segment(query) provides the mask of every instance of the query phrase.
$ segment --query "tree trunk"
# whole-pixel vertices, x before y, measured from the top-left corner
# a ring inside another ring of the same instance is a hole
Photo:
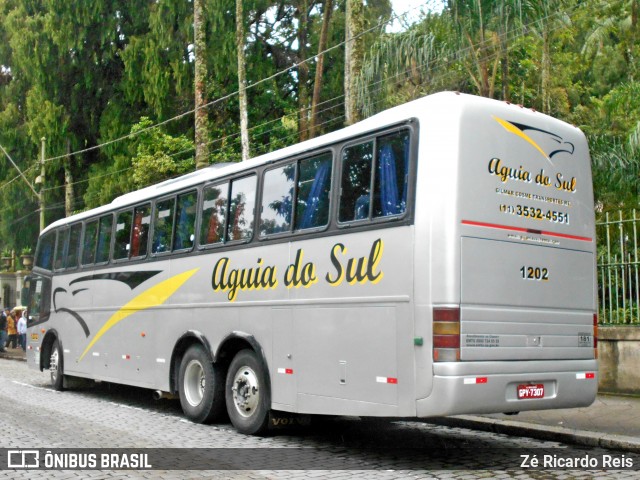
[[[204,0],[194,0],[194,44],[195,66],[195,147],[195,156],[196,170],[209,166],[208,131],[208,117],[206,107],[206,81],[207,73],[205,52],[206,50],[206,36],[204,11]]]
[[[313,93],[309,133],[309,137],[312,138],[317,135],[319,119],[317,118],[318,114],[317,110],[320,102],[320,97],[322,85],[323,72],[324,56],[323,52],[326,48],[328,33],[328,28],[332,12],[333,4],[332,0],[324,0],[324,14],[319,43]]]
[[[356,123],[359,119],[357,104],[356,80],[361,72],[363,60],[363,54],[364,50],[362,37],[360,36],[364,28],[364,11],[363,0],[346,0],[346,24],[345,67],[345,124],[350,125]]]
[[[241,138],[242,160],[245,161],[250,158],[248,126],[246,83],[244,45],[245,44],[244,25],[242,4],[242,0],[236,0],[236,42],[238,69],[239,101]]]
[[[543,45],[542,58],[541,79],[542,101],[543,103],[542,108],[542,112],[546,114],[550,114],[551,108],[551,98],[550,87],[551,81],[550,76],[551,66],[550,51],[548,25],[545,21],[542,27]]]
[[[70,142],[67,138],[67,155],[64,159],[63,163],[65,182],[65,216],[68,217],[73,214],[74,206],[74,197],[73,178],[71,168],[71,155],[70,157],[71,149]]]
[[[309,123],[308,119],[309,115],[308,109],[309,105],[309,67],[307,62],[298,66],[298,112],[299,140],[303,141],[309,138]],[[307,57],[308,27],[308,0],[299,0],[297,12],[299,24],[298,33],[298,61],[304,61]]]

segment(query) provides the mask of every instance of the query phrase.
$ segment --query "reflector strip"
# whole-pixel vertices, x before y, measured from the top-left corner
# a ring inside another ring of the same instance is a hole
[[[515,231],[534,234],[538,234],[555,237],[591,242],[592,238],[560,233],[547,231],[538,230],[495,224],[465,220],[461,222],[464,225],[484,227],[498,229]]]
[[[464,384],[485,384],[489,381],[487,377],[470,377],[472,378],[466,377],[468,378],[464,378]]]
[[[131,358],[130,355],[122,355],[122,359],[127,360],[129,360]]]
[[[397,384],[398,382],[397,378],[387,377],[376,377],[376,382],[381,383],[393,384]]]
[[[595,379],[595,373],[593,372],[587,372],[585,373],[577,373],[576,375],[576,379]]]
[[[293,373],[293,369],[282,368],[278,368],[278,372],[279,374],[283,374],[292,375]]]

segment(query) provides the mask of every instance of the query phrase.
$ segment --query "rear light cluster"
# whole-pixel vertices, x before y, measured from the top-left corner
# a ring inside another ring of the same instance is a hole
[[[598,317],[597,313],[593,313],[593,338],[594,354],[594,358],[597,359],[598,357]]]
[[[433,307],[433,358],[435,362],[452,362],[460,360],[460,307]]]

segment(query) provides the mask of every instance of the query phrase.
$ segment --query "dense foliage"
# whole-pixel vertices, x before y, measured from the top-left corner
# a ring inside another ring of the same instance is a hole
[[[107,203],[119,194],[194,168],[194,84],[193,1],[149,0],[0,0],[0,143],[33,183],[39,172],[40,137],[46,137],[46,223],[71,212]],[[389,0],[368,0],[362,14],[364,60],[356,82],[360,117],[439,90],[451,89],[512,101],[554,115],[582,128],[589,137],[592,150],[597,211],[638,208],[640,161],[640,28],[638,24],[639,0],[449,0],[432,13],[426,8],[435,2],[426,2],[421,20],[399,32],[390,33],[391,6]],[[344,126],[344,48],[346,0],[301,0],[281,1],[251,0],[243,2],[244,45],[247,85],[250,151],[253,156]],[[203,53],[208,75],[205,87],[208,119],[209,163],[240,160],[239,122],[235,2],[231,0],[204,0],[207,50]],[[36,197],[2,153],[0,169],[0,246],[18,249],[36,244],[39,205]],[[322,73],[316,76],[323,20],[329,12]],[[318,113],[309,127],[314,82],[323,80],[314,110]]]

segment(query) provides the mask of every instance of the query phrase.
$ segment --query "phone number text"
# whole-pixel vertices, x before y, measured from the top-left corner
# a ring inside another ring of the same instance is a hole
[[[509,205],[501,204],[499,207],[500,212],[531,219],[540,220],[546,220],[554,223],[569,224],[569,213],[555,211],[553,210],[544,210],[540,208],[523,205]]]

